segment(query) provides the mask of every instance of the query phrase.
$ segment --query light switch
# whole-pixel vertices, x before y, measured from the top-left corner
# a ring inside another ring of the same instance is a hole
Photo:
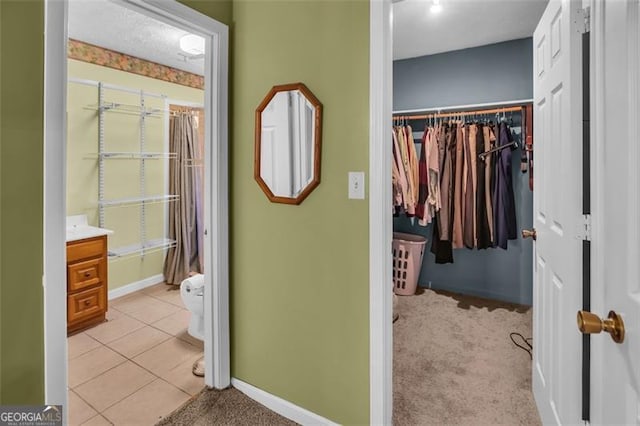
[[[349,190],[348,188],[349,195],[349,199],[365,199],[365,178],[364,172],[348,172],[348,178]]]

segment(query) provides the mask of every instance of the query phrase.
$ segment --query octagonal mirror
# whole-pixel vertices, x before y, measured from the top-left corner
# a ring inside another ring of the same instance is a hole
[[[320,184],[320,164],[322,113],[322,105],[306,86],[301,83],[274,86],[265,97],[256,110],[255,146],[255,164],[254,177],[271,202],[291,204],[299,204]]]

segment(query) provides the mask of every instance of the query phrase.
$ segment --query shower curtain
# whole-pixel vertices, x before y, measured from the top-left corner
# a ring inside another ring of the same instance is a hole
[[[169,249],[165,261],[163,271],[167,284],[179,285],[192,272],[201,273],[203,269],[202,254],[204,225],[203,220],[202,179],[199,167],[201,167],[198,139],[197,120],[190,112],[179,112],[170,116],[169,137],[169,151],[176,154],[176,160],[170,160],[169,171],[169,193],[179,196],[178,200],[169,204],[169,238],[176,241],[175,247]]]

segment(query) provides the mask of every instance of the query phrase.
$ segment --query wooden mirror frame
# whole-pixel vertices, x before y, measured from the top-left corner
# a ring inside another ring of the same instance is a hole
[[[320,184],[321,168],[321,147],[322,125],[322,104],[304,84],[299,82],[297,83],[275,86],[271,89],[257,108],[255,114],[255,140],[254,163],[254,177],[261,188],[271,202],[298,205]],[[312,180],[295,198],[289,197],[278,196],[273,193],[261,176],[261,163],[260,165],[261,154],[262,113],[276,94],[280,92],[294,91],[299,90],[312,105],[315,109],[314,118],[315,129],[314,136],[314,146],[313,151],[314,155],[313,164],[314,171]]]

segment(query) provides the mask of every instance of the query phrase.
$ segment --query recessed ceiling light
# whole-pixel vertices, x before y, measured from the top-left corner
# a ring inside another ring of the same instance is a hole
[[[442,5],[440,4],[440,0],[433,0],[430,8],[430,12],[436,14],[442,11]]]
[[[182,36],[179,41],[180,45],[180,49],[189,54],[194,55],[200,55],[204,54],[205,50],[205,40],[203,37],[193,34],[187,34]]]

